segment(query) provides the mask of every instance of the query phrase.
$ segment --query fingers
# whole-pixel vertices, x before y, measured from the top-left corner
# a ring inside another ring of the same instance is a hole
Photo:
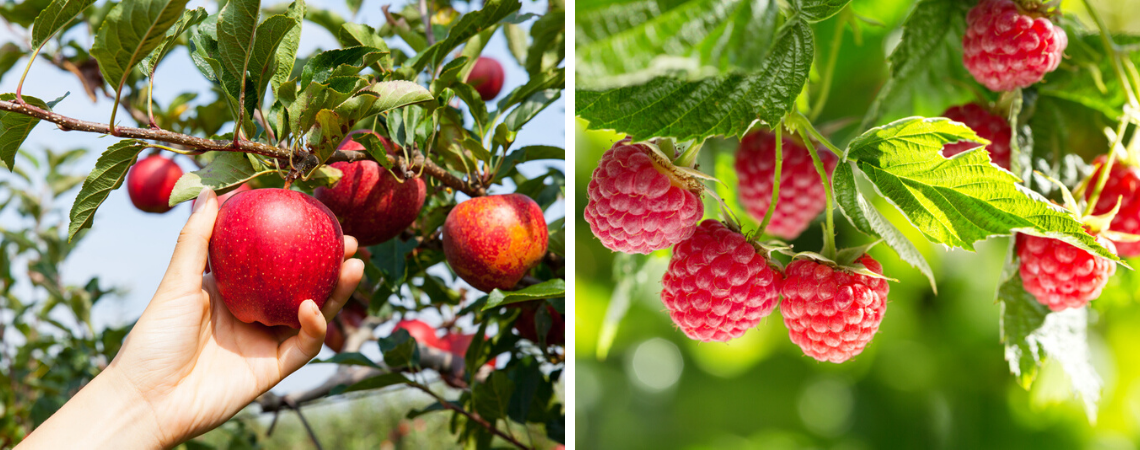
[[[299,333],[283,341],[278,347],[278,361],[281,378],[285,377],[301,367],[317,356],[323,343],[327,329],[327,322],[314,301],[306,300],[299,309],[298,316],[301,325],[301,329]]]
[[[344,235],[345,247],[345,259],[349,259],[357,252],[358,246],[358,241],[352,236]]]
[[[340,275],[337,285],[329,299],[326,302],[323,309],[323,315],[327,321],[332,320],[351,296],[362,278],[364,269],[364,263],[356,259],[348,259],[342,263]]]
[[[189,293],[200,290],[202,275],[207,263],[209,243],[218,211],[217,197],[211,189],[204,188],[195,202],[192,214],[180,234],[167,271],[158,290],[185,290]]]

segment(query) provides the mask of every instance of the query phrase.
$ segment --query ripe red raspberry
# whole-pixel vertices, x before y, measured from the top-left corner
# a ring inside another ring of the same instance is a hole
[[[1110,277],[1115,272],[1116,264],[1107,258],[1095,255],[1059,240],[1022,234],[1017,235],[1017,252],[1020,259],[1019,270],[1025,290],[1033,295],[1040,302],[1054,311],[1059,311],[1069,308],[1078,308],[1097,298]],[[1110,250],[1115,250],[1113,244],[1105,238],[1098,236],[1097,241]]]
[[[663,286],[661,297],[673,320],[689,338],[707,342],[716,341],[723,342],[742,336],[748,329],[756,327],[762,318],[770,314],[777,304],[781,273],[771,265],[766,255],[760,252],[740,233],[732,231],[720,222],[711,219],[703,221],[690,238],[676,245],[668,268],[662,280]]]
[[[993,91],[1008,91],[1029,86],[1041,80],[1045,74],[1054,70],[1058,67],[1068,42],[1066,32],[1048,19],[1035,14],[1022,14],[1012,0],[982,0],[967,14],[967,30],[963,40],[963,63],[977,81]]]
[[[826,200],[824,187],[816,170],[809,151],[797,141],[784,136],[782,145],[783,161],[779,199],[766,233],[788,240],[798,237],[825,208]],[[758,221],[762,221],[770,205],[774,179],[775,163],[775,134],[762,130],[748,134],[742,139],[736,155],[735,166],[739,182],[739,199],[749,214]],[[819,154],[830,177],[839,159],[827,149],[820,149]]]
[[[699,196],[699,182],[674,171],[670,162],[663,159],[646,144],[633,144],[628,138],[614,144],[603,156],[594,172],[588,187],[588,202],[584,215],[592,231],[607,248],[615,251],[647,254],[660,249],[667,248],[691,236],[703,214],[703,205]]]
[[[787,277],[781,290],[784,299],[780,309],[792,341],[798,345],[805,353],[819,361],[841,363],[862,352],[877,331],[885,311],[889,287],[886,280],[848,271],[811,259],[797,259],[790,263],[785,271]],[[856,260],[874,273],[882,274],[882,266],[866,253]]]
[[[1099,197],[1093,213],[1098,215],[1107,213],[1112,210],[1120,198],[1120,209],[1110,225],[1110,230],[1131,234],[1140,234],[1140,201],[1135,200],[1136,196],[1140,194],[1140,168],[1128,165],[1118,160],[1113,166],[1105,185]],[[1140,255],[1140,242],[1113,242],[1119,255],[1125,257],[1131,257]],[[1100,156],[1093,162],[1097,169],[1091,178],[1094,184],[1100,175],[1100,169],[1106,161],[1105,156]],[[1086,200],[1091,197],[1093,186],[1091,184],[1085,191]]]
[[[992,142],[987,147],[992,162],[1000,167],[1010,170],[1010,144],[1012,133],[1011,128],[1005,118],[992,113],[982,106],[975,103],[970,104],[955,106],[950,108],[943,113],[943,117],[962,123],[972,129],[978,136]],[[942,152],[946,158],[980,146],[970,141],[944,145]]]

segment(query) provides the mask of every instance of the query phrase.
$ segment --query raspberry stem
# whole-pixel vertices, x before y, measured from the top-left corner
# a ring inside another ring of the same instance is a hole
[[[1091,215],[1099,200],[1100,195],[1107,182],[1108,178],[1116,159],[1116,148],[1121,145],[1127,126],[1130,121],[1127,112],[1119,125],[1113,142],[1110,147],[1106,160],[1097,178],[1096,183],[1089,197],[1084,213],[1085,216]]]
[[[797,128],[811,156],[816,169],[824,186],[826,205],[826,212],[824,230],[824,247],[821,254],[830,259],[834,259],[836,254],[835,229],[833,216],[834,204],[833,195],[830,181],[827,174],[826,168],[811,139],[812,135],[821,143],[833,151],[837,156],[843,154],[814,128],[808,120],[797,112],[794,113]]]
[[[691,145],[679,156],[673,161],[675,166],[693,168],[704,142],[703,138],[702,140]]]
[[[782,161],[783,157],[782,146],[782,140],[783,124],[781,123],[776,127],[775,134],[775,163],[773,184],[771,201],[759,227],[758,234],[762,234],[768,226],[775,211],[779,197],[780,185],[782,178]]]

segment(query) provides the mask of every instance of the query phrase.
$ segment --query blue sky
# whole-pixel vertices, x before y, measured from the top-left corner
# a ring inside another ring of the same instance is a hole
[[[112,285],[127,289],[128,293],[120,299],[105,300],[96,305],[92,315],[96,328],[127,323],[137,318],[145,308],[165,271],[179,231],[190,213],[188,203],[162,215],[143,213],[132,206],[124,188],[112,193],[99,210],[92,229],[62,269],[66,282],[79,284],[94,276],[100,277],[104,286]],[[106,123],[109,119],[113,101],[103,98],[94,104],[87,98],[80,83],[72,74],[41,61],[34,65],[22,91],[26,94],[50,100],[70,91],[71,95],[56,107],[56,111],[66,116]],[[114,137],[78,132],[65,132],[47,123],[40,123],[21,148],[41,156],[45,147],[57,151],[86,147],[88,155],[74,167],[76,171],[90,170],[101,152],[116,141]],[[155,77],[155,100],[164,105],[182,92],[196,91],[205,99],[212,98],[209,82],[195,69],[184,48],[178,48],[161,63]],[[560,99],[540,114],[518,134],[515,146],[542,145],[565,147],[565,103]],[[309,5],[333,10],[347,19],[379,28],[385,22],[380,7],[386,4],[403,5],[399,2],[366,0],[354,20],[342,0],[308,0]],[[498,59],[506,69],[506,80],[501,96],[527,81],[527,75],[510,54],[502,34],[497,32],[483,54]],[[273,391],[283,393],[318,384],[336,369],[331,365],[307,366],[281,383]],[[317,50],[339,47],[333,36],[319,26],[305,22],[299,55],[307,55]],[[21,60],[0,82],[0,92],[14,92],[26,60]],[[564,162],[541,161],[519,166],[524,174],[538,174],[550,167],[564,168]],[[560,200],[547,211],[548,221],[564,217],[564,203]],[[523,2],[522,12],[543,13],[546,8],[546,2]],[[66,214],[75,196],[74,191],[62,197],[56,206]],[[13,212],[0,213],[0,226],[13,227],[17,218]],[[4,27],[0,27],[0,43],[20,39]],[[217,3],[193,0],[188,7],[204,6],[213,13]],[[178,161],[185,171],[195,170],[189,160],[179,156]],[[135,125],[121,110],[117,120],[122,125]],[[408,50],[397,38],[388,44]],[[18,292],[28,295],[25,281]],[[3,170],[0,179],[14,176]],[[331,352],[325,348],[320,357],[330,356]],[[284,3],[267,0],[262,4]],[[447,272],[438,267],[433,273]],[[424,317],[430,322],[439,317]],[[379,351],[369,351],[374,357]]]

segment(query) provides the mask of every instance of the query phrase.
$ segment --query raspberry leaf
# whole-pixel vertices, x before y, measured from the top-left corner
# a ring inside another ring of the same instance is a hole
[[[779,9],[774,2],[756,2],[744,0],[692,0],[681,2],[636,1],[631,3],[595,2],[576,5],[577,32],[575,46],[576,70],[579,79],[597,83],[600,79],[641,72],[667,65],[676,67],[681,58],[698,57],[700,66],[712,66],[724,72],[733,67],[751,70],[760,68],[776,34],[778,26]]]
[[[842,163],[837,165],[833,177],[836,198],[841,211],[855,228],[864,233],[881,239],[896,252],[898,256],[927,277],[935,294],[937,294],[937,287],[932,269],[925,258],[912,242],[908,239],[871,204],[862,195],[858,189],[851,164]]]
[[[792,6],[795,11],[810,22],[818,22],[829,18],[843,9],[851,0],[796,0],[792,2]]]
[[[801,92],[814,57],[813,30],[802,20],[790,20],[781,29],[774,46],[759,72],[748,74],[736,73],[694,81],[668,77],[655,78],[643,84],[609,90],[577,90],[575,103],[578,115],[589,121],[588,129],[613,129],[630,135],[635,141],[656,137],[672,137],[678,141],[697,140],[716,135],[742,135],[758,117],[769,123],[778,123],[790,109],[797,95]]]
[[[1046,357],[1051,358],[1059,364],[1068,377],[1074,390],[1081,394],[1088,417],[1095,421],[1102,381],[1092,365],[1087,333],[1088,307],[1069,309],[1059,312],[1052,312],[1024,289],[1018,270],[1018,263],[1011,246],[1011,255],[1003,272],[1003,281],[998,290],[997,299],[1001,306],[1001,338],[1005,346],[1005,358],[1009,363],[1011,371],[1023,388],[1029,389]]]
[[[929,240],[973,251],[973,243],[997,235],[1007,235],[1018,232],[1055,238],[1118,262],[1119,258],[1082,230],[1082,224],[1074,215],[1021,185],[1016,176],[991,164],[988,153],[982,148],[974,149],[947,159],[939,153],[944,144],[961,140],[987,143],[966,126],[944,119],[906,118],[870,130],[851,142],[846,157],[853,160],[884,197],[892,201]]]

